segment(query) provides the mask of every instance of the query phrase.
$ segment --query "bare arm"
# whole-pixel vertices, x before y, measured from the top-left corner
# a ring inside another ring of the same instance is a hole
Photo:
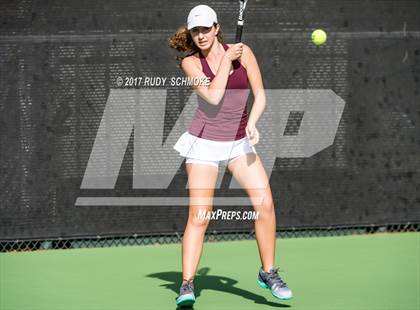
[[[242,60],[242,62],[246,69],[249,82],[254,96],[254,100],[250,114],[248,120],[248,124],[255,125],[265,109],[266,103],[266,98],[260,70],[255,56],[250,48],[246,45],[244,45]]]
[[[240,57],[242,53],[242,43],[240,43],[232,46],[227,50],[222,59],[218,69],[214,78],[209,85],[193,85],[193,89],[205,100],[209,103],[213,105],[218,105],[223,97],[225,92],[226,87],[232,65],[232,61]],[[183,59],[181,66],[187,77],[192,78],[206,78],[205,74],[201,70],[199,66],[195,63],[194,59],[190,56]]]

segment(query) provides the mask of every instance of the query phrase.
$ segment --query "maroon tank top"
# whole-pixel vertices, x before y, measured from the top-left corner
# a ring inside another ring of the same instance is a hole
[[[206,139],[220,141],[228,141],[239,140],[246,136],[245,128],[248,120],[247,105],[247,101],[249,94],[249,86],[246,69],[241,64],[238,60],[232,61],[233,72],[228,79],[225,94],[221,101],[217,106],[208,103],[197,94],[198,102],[198,106],[196,110],[191,124],[188,131],[192,135]],[[212,81],[215,76],[211,70],[204,56],[199,52],[200,60],[204,74]],[[223,44],[224,49],[227,50],[230,46]]]

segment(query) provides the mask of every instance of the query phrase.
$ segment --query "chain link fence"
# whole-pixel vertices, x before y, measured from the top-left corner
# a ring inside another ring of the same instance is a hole
[[[182,239],[182,234],[176,233],[171,234],[139,235],[136,234],[121,236],[101,236],[82,238],[66,238],[27,240],[6,240],[0,241],[0,252],[10,252],[27,251],[48,250],[90,248],[98,248],[165,244],[181,243]],[[340,236],[385,233],[420,232],[420,223],[409,223],[404,223],[380,225],[358,225],[318,227],[292,228],[279,229],[277,232],[277,238],[325,237],[330,236]],[[205,242],[231,241],[244,240],[251,240],[255,239],[255,231],[222,232],[216,231],[207,232],[205,238]]]

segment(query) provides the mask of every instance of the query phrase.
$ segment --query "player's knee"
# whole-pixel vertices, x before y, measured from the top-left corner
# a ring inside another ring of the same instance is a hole
[[[274,212],[274,202],[270,194],[266,196],[261,198],[260,202],[255,206],[255,209],[261,213],[270,214]]]
[[[206,209],[202,209],[190,213],[188,222],[189,221],[194,227],[200,228],[204,228],[203,229],[207,228],[208,225],[210,221],[210,217],[211,211],[205,210]]]

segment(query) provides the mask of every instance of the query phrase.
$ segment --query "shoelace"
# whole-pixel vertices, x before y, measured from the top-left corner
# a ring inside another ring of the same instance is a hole
[[[287,287],[286,281],[285,283],[278,274],[278,269],[280,268],[273,268],[273,270],[272,268],[268,274],[268,279],[272,280],[273,283],[277,283],[281,286],[279,287]]]
[[[192,292],[194,290],[193,281],[191,280],[189,280],[181,286],[181,294],[188,292]]]

